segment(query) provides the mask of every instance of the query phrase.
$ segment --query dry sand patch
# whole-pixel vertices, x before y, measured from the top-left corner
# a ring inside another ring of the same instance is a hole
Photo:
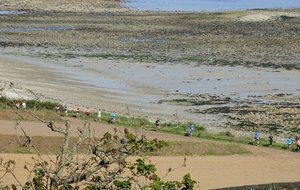
[[[248,14],[244,16],[242,16],[238,19],[239,21],[252,22],[259,22],[273,20],[277,19],[281,17],[300,17],[300,15],[298,12],[288,11],[262,11],[264,12],[252,13]]]
[[[269,150],[267,155],[262,153],[261,155],[259,149],[254,155],[240,156],[223,156],[217,157],[213,156],[203,157],[187,157],[187,167],[182,166],[184,157],[150,157],[151,161],[155,164],[158,170],[159,176],[164,176],[170,167],[173,170],[163,179],[168,180],[181,180],[184,174],[190,173],[193,179],[199,182],[199,186],[197,189],[203,190],[215,188],[228,187],[244,185],[259,184],[275,182],[284,182],[299,181],[300,179],[298,159],[299,155],[298,154]],[[17,162],[17,167],[15,171],[16,174],[24,183],[26,174],[23,168],[26,162],[31,162],[31,158],[35,155],[19,154],[2,154],[0,156],[6,160],[13,159]],[[13,183],[13,179],[8,176],[4,178],[5,183]],[[130,159],[134,160],[137,158],[132,158]]]

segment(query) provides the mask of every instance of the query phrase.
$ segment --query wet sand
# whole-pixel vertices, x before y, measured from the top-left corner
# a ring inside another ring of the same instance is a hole
[[[300,97],[300,75],[298,70],[289,71],[280,69],[247,68],[241,66],[237,67],[215,66],[200,66],[179,64],[142,63],[108,60],[100,60],[89,58],[67,59],[62,59],[52,60],[48,58],[39,58],[5,55],[1,54],[0,59],[1,80],[15,83],[17,87],[29,88],[44,95],[45,99],[56,97],[57,101],[67,104],[71,107],[79,106],[84,107],[89,106],[95,110],[101,108],[110,111],[114,110],[120,113],[127,113],[126,104],[133,115],[145,116],[154,119],[158,117],[174,121],[176,112],[180,120],[193,120],[206,125],[215,126],[221,122],[215,122],[217,118],[212,118],[208,115],[203,115],[187,112],[192,106],[163,103],[159,101],[166,100],[189,94],[206,94],[223,96],[227,96],[238,102],[242,102],[252,96],[258,96],[290,93],[295,98]],[[259,99],[263,102],[263,97]],[[10,92],[10,96],[14,95]]]

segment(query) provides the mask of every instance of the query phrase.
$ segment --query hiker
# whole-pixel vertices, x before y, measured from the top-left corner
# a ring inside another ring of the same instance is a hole
[[[269,137],[269,146],[272,146],[273,142],[273,136],[271,134]]]
[[[59,113],[60,113],[60,105],[58,103],[55,108],[56,112]]]
[[[297,139],[296,143],[297,147],[296,151],[299,151],[300,149],[300,138],[298,136]]]
[[[78,119],[80,111],[79,105],[76,109],[76,115]]]
[[[160,128],[160,120],[158,118],[155,122],[155,124],[156,128]]]
[[[19,109],[21,104],[20,102],[16,102],[16,108]]]
[[[259,145],[260,141],[259,143],[260,135],[260,134],[258,130],[256,130],[254,136],[254,143],[255,145]]]
[[[65,116],[68,116],[68,109],[66,104],[64,107],[64,110]]]
[[[98,110],[97,121],[100,122],[101,122],[101,118],[102,112],[101,114],[101,109]]]
[[[22,109],[26,109],[26,102],[23,102],[22,105]]]
[[[189,132],[189,136],[192,137],[193,131],[194,129],[193,124],[189,124],[188,128]]]
[[[294,141],[291,137],[290,135],[287,140],[287,144],[289,151],[291,149],[293,142]]]
[[[114,123],[116,120],[116,115],[115,111],[112,111],[110,121],[110,123]]]
[[[87,107],[85,112],[86,118],[89,118],[91,113],[90,109],[91,108]]]

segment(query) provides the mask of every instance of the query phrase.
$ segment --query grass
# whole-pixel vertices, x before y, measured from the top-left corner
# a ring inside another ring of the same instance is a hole
[[[168,143],[159,150],[154,152],[147,153],[147,155],[152,156],[205,156],[220,156],[236,154],[249,154],[250,152],[238,144],[229,143],[209,142],[166,142]]]
[[[163,142],[163,146],[161,149],[155,150],[152,152],[145,153],[144,156],[213,156],[217,156],[237,154],[246,154],[251,153],[239,144],[233,143],[226,143],[206,141],[204,142]],[[19,137],[21,142],[18,141],[16,136],[10,135],[0,135],[0,152],[23,154],[34,154],[36,151],[31,147],[23,147],[21,144],[26,141],[24,137]],[[32,138],[32,142],[41,154],[54,154],[58,153],[64,141],[62,137],[44,137],[34,136]],[[86,147],[81,147],[78,153],[85,153],[89,149]],[[70,143],[71,145],[78,140],[76,138],[71,138]]]
[[[34,100],[16,99],[8,99],[4,97],[1,97],[0,100],[0,109],[8,108],[9,109],[16,108],[16,106],[15,106],[17,102],[26,102],[26,107],[29,109],[33,109],[42,110],[40,109],[54,110],[56,103],[48,101],[40,101]]]

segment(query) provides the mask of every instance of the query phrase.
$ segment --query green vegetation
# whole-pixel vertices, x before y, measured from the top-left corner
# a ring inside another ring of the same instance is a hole
[[[146,147],[149,151],[144,153],[140,153],[137,155],[144,156],[217,156],[237,154],[246,154],[250,153],[241,144],[224,142],[206,141],[185,142],[171,141],[150,141]],[[0,135],[0,145],[1,143],[0,149],[4,152],[9,153],[28,154],[32,154],[36,151],[30,146],[22,146],[26,140],[24,137],[19,137],[20,142],[16,141],[16,137],[12,135]],[[64,141],[62,137],[43,137],[33,136],[32,139],[32,144],[38,149],[41,154],[56,154],[60,148]],[[78,151],[78,153],[83,154],[87,153],[88,147],[83,146]],[[79,138],[72,137],[70,140],[70,144],[73,145]],[[135,141],[136,136],[126,136],[131,141]],[[159,149],[157,149],[157,143],[155,142],[159,142]]]
[[[2,97],[0,97],[0,109],[9,109],[16,108],[16,103],[18,102],[23,103],[21,102],[26,102],[26,108],[30,109],[34,109],[33,108],[38,110],[45,109],[50,110],[54,110],[56,104],[52,102],[48,101],[40,101],[34,100],[16,99],[9,99]]]
[[[147,155],[152,156],[206,156],[221,156],[225,155],[242,154],[247,154],[251,153],[239,144],[235,143],[220,142],[210,141],[206,141],[204,142],[168,142],[160,149],[156,151],[147,154]]]

